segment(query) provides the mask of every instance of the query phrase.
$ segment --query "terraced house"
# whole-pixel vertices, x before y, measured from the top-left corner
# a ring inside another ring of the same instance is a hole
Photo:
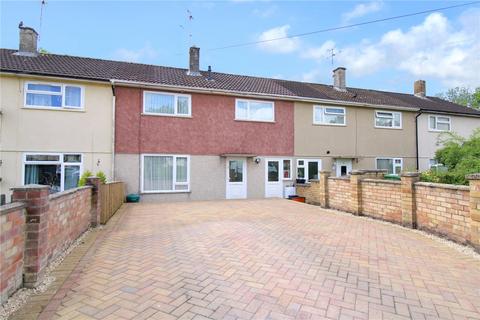
[[[429,133],[445,129],[449,117],[450,129],[465,134],[480,126],[480,112],[426,95],[424,81],[416,82],[414,95],[353,88],[346,86],[346,70],[338,67],[333,73],[333,85],[326,85],[229,74],[200,70],[200,48],[191,47],[189,69],[184,69],[51,54],[23,53],[19,50],[1,49],[2,95],[2,193],[15,184],[30,183],[47,183],[60,190],[72,187],[82,170],[102,168],[107,172],[113,171],[110,178],[125,181],[129,193],[141,193],[143,200],[183,200],[280,197],[293,192],[294,183],[317,179],[319,170],[331,170],[336,176],[348,175],[351,170],[379,168],[397,174],[404,169],[427,168],[436,145]],[[41,177],[47,174],[57,176],[58,186]]]

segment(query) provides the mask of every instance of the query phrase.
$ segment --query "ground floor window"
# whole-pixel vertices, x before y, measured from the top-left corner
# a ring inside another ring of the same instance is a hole
[[[190,161],[190,157],[186,155],[170,155],[146,154],[142,156],[142,192],[186,192],[190,190],[189,181]]]
[[[315,159],[298,159],[297,162],[297,179],[305,179],[305,181],[319,179],[319,171],[321,168],[321,160]]]
[[[387,173],[390,174],[400,175],[403,167],[403,159],[401,158],[377,158],[376,161],[376,168],[379,169],[387,170]]]
[[[82,154],[44,153],[26,153],[24,156],[24,184],[34,184],[47,185],[51,187],[52,192],[58,192],[77,187],[80,176],[82,172]]]

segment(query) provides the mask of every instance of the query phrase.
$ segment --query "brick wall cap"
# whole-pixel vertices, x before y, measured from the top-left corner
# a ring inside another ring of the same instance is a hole
[[[14,211],[26,208],[26,204],[22,202],[12,202],[14,203],[9,203],[2,206],[0,206],[0,216],[5,215],[13,211]]]
[[[353,170],[351,173],[351,175],[364,175],[365,173],[364,171],[358,170]]]
[[[331,171],[329,170],[320,170],[319,172],[322,174],[331,174]]]
[[[299,183],[296,183],[295,186],[302,187],[309,187],[312,185],[309,183],[301,183],[303,184]]]
[[[330,177],[327,179],[334,180],[343,180],[348,181],[350,180],[349,176],[343,176],[339,177]]]
[[[361,170],[356,170],[363,173],[386,173],[389,171],[386,169],[359,169]]]
[[[438,188],[455,190],[459,190],[468,191],[470,190],[469,186],[462,185],[444,184],[435,183],[427,182],[417,182],[413,185],[417,186],[421,186],[433,188]]]
[[[480,173],[475,173],[473,174],[469,174],[464,177],[468,180],[480,180]]]
[[[86,189],[90,189],[94,187],[89,185],[88,186],[84,186],[67,190],[66,190],[62,192],[52,193],[54,194],[49,195],[49,199],[55,199],[72,194]]]
[[[17,187],[13,187],[9,190],[16,191],[30,191],[36,189],[50,189],[50,186],[46,185],[32,184],[28,184],[30,185],[26,185]]]
[[[420,174],[417,172],[402,172],[401,175],[401,177],[418,177]]]

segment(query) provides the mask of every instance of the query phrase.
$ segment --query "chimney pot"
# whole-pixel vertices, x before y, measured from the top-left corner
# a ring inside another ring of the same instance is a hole
[[[416,80],[414,83],[414,95],[418,97],[425,98],[426,96],[426,84],[425,80]]]
[[[193,46],[189,48],[189,69],[187,73],[188,75],[195,76],[200,76],[199,62],[200,48]]]
[[[23,23],[19,23],[19,49],[18,54],[22,55],[26,55],[35,56],[38,54],[37,47],[38,33],[32,28],[23,26]]]
[[[337,90],[342,91],[346,91],[346,68],[342,67],[339,67],[333,70],[334,88]]]

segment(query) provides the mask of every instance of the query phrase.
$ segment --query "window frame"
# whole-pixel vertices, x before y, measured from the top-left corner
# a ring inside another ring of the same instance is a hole
[[[450,116],[436,115],[429,115],[428,118],[428,125],[429,131],[436,132],[451,132],[452,121]],[[431,118],[435,119],[435,126],[438,127],[438,118],[440,118],[440,117],[449,119],[448,120],[448,122],[442,121],[439,122],[444,124],[448,123],[449,129],[447,130],[442,130],[434,128],[431,127],[431,121],[430,123]]]
[[[159,91],[143,90],[142,113],[142,115],[163,116],[187,118],[192,117],[192,98],[190,94],[177,93],[173,92]],[[166,113],[159,113],[146,111],[146,93],[174,96],[174,114]],[[178,113],[178,97],[184,97],[188,98],[188,114]]]
[[[187,193],[191,192],[190,177],[191,163],[191,159],[190,155],[170,154],[146,153],[141,155],[141,160],[140,183],[140,190],[142,194],[152,194],[175,193]],[[172,165],[172,176],[174,179],[172,183],[173,185],[173,190],[145,190],[144,185],[144,161],[146,156],[155,157],[155,156],[160,157],[173,157],[174,161]],[[176,158],[187,158],[187,182],[177,182],[176,169],[177,165]],[[187,185],[187,189],[181,190],[175,190],[175,185]]]
[[[63,83],[59,83],[38,81],[25,81],[24,86],[24,108],[35,109],[59,110],[78,111],[85,111],[85,88],[83,85]],[[38,94],[57,95],[61,96],[62,104],[60,107],[51,106],[47,106],[31,105],[27,104],[27,94],[29,93]],[[80,97],[80,106],[70,106],[66,105],[65,97],[66,87],[76,87],[81,89]],[[61,91],[59,93],[46,91],[28,89],[29,84],[47,85],[60,87]]]
[[[403,170],[403,158],[384,157],[378,157],[376,158],[375,159],[375,167],[378,171],[378,160],[392,160],[392,166],[393,172],[392,174],[395,175],[400,176],[400,175]],[[395,171],[395,167],[399,166],[395,164],[395,162],[396,160],[400,160],[400,174],[396,174]],[[390,173],[387,172],[387,174],[390,174]]]
[[[310,181],[309,177],[308,179],[309,174],[308,163],[311,162],[317,162],[317,165],[320,171],[322,167],[322,160],[320,159],[313,159],[303,158],[299,158],[298,160],[297,158],[296,164],[297,164],[295,169],[296,175],[296,179],[305,179],[305,181],[306,183]],[[302,178],[299,178],[298,175],[298,168],[304,168],[304,175],[306,175]],[[304,161],[304,163],[303,165],[299,165],[299,161]]]
[[[234,120],[238,121],[242,121],[261,122],[271,123],[275,122],[275,101],[259,100],[246,99],[240,98],[236,98],[235,101],[235,107],[234,111],[235,115],[234,116]],[[272,108],[272,119],[270,120],[258,120],[250,118],[249,112],[250,108],[250,104],[251,102],[256,103],[266,103],[271,104]],[[238,102],[246,102],[247,104],[247,118],[240,118],[237,116],[237,112]]]
[[[281,166],[282,164],[282,180],[289,181],[287,180],[292,180],[292,172],[293,168],[292,164],[292,159],[290,158],[285,158],[280,161],[282,161]],[[288,177],[284,177],[285,166],[284,162],[287,161],[288,161],[290,165],[289,170],[289,175]]]
[[[346,107],[333,106],[319,105],[313,105],[313,124],[316,125],[340,126],[346,126],[347,124]],[[339,114],[331,113],[327,113],[326,108],[340,109],[344,110],[343,111],[343,119],[344,119],[343,123],[328,123],[324,121],[324,116],[325,114],[334,115],[341,115]],[[315,113],[317,109],[321,109],[322,111],[322,121],[316,121]]]
[[[65,191],[64,187],[65,181],[65,166],[79,166],[80,168],[79,176],[83,175],[83,171],[84,154],[79,152],[56,153],[48,152],[24,152],[22,156],[22,185],[25,185],[25,167],[28,163],[28,165],[60,165],[61,167],[60,192]],[[30,155],[38,155],[59,156],[59,161],[27,161],[26,157]],[[64,155],[81,155],[81,162],[64,162]]]
[[[380,110],[374,110],[374,126],[375,128],[388,129],[394,129],[398,130],[403,128],[403,116],[402,112],[398,111]],[[378,113],[391,113],[392,115],[392,126],[383,126],[377,125],[377,118],[387,118],[385,117],[378,117]],[[395,126],[395,114],[399,114],[399,118],[400,122],[399,126]]]

